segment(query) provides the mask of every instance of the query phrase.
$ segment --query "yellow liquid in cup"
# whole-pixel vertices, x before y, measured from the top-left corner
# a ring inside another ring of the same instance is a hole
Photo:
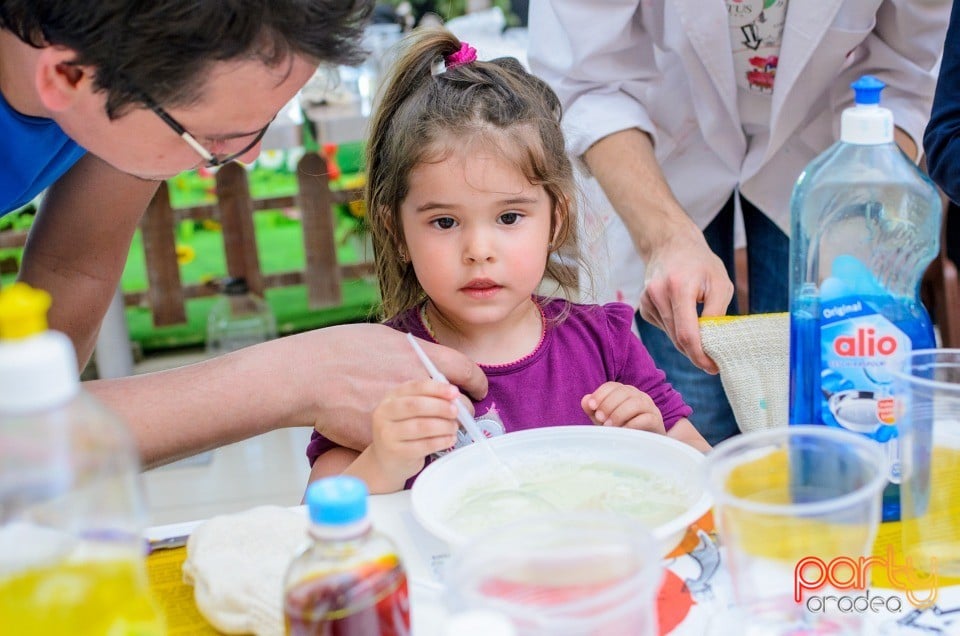
[[[43,635],[50,634],[129,636],[159,636],[166,633],[163,617],[158,607],[150,597],[145,573],[141,564],[130,561],[98,561],[63,564],[20,572],[10,577],[0,578],[0,630],[5,634]]]
[[[930,571],[930,564],[934,564],[941,584],[960,585],[960,448],[938,446],[933,449],[931,460],[929,492],[926,508],[917,511],[919,516],[905,518],[903,522],[903,547],[905,554],[912,559],[912,567],[922,572]],[[909,509],[914,506],[911,500],[912,493],[908,489],[904,494],[904,504]],[[953,444],[959,443],[955,438]]]
[[[859,556],[865,546],[868,524],[853,523],[851,519],[840,516],[835,522],[826,517],[790,515],[775,511],[766,511],[737,506],[729,506],[720,514],[719,523],[729,539],[735,537],[741,551],[752,556],[782,562],[792,567],[801,558],[815,556],[829,560],[838,556]],[[729,493],[755,504],[775,506],[788,506],[805,493],[813,501],[823,499],[825,494],[815,488],[801,489],[790,483],[790,458],[787,450],[777,450],[735,467],[729,474],[725,486]]]

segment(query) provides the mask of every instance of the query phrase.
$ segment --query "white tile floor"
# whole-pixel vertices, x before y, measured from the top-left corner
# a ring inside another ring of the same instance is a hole
[[[203,519],[214,515],[240,511],[259,505],[270,504],[290,506],[299,504],[309,475],[309,469],[304,452],[312,430],[305,428],[279,430],[143,473],[150,515],[149,524],[156,525]],[[135,366],[135,374],[197,362],[204,357],[202,351],[151,356]]]

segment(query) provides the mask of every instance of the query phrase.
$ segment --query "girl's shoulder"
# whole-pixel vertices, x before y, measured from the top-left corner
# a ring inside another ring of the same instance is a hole
[[[597,304],[577,303],[561,298],[551,298],[539,297],[538,301],[542,308],[544,316],[547,321],[552,321],[559,325],[568,322],[597,330],[619,333],[631,330],[634,318],[634,310],[630,305],[619,302],[614,302],[601,305]]]
[[[420,305],[410,308],[384,321],[384,324],[398,331],[406,333],[411,333],[415,336],[423,339],[432,340],[428,332],[422,322],[420,316]]]

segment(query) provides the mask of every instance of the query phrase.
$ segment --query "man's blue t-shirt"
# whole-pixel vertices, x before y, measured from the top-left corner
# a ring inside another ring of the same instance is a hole
[[[13,110],[0,94],[0,194],[0,216],[25,205],[62,175],[80,159],[86,151],[67,136],[53,120],[27,116]]]

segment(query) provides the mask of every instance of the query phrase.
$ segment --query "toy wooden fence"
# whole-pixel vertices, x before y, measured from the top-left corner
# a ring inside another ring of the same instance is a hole
[[[175,246],[175,227],[182,220],[218,219],[222,227],[228,276],[245,278],[251,291],[262,296],[266,288],[303,284],[307,287],[308,306],[314,309],[336,306],[342,302],[341,281],[373,273],[373,264],[368,262],[350,265],[338,265],[334,238],[335,218],[333,205],[361,199],[363,193],[357,189],[330,191],[325,160],[314,152],[301,158],[297,168],[298,192],[295,196],[251,199],[246,170],[237,163],[227,164],[216,172],[216,204],[176,209],[171,208],[167,184],[161,185],[141,221],[148,285],[148,291],[125,293],[125,305],[148,306],[152,311],[154,325],[162,326],[186,322],[185,301],[192,298],[215,295],[219,289],[207,284],[182,284]],[[261,272],[254,231],[253,211],[288,207],[295,206],[300,209],[305,255],[305,269],[265,275]]]

